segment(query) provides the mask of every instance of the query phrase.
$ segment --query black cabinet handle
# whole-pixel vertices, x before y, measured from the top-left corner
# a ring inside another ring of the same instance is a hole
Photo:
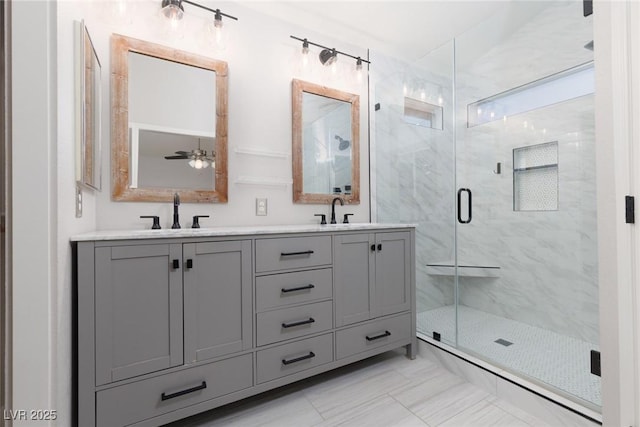
[[[370,248],[371,248],[371,251],[375,251],[376,249],[376,245],[374,244],[372,244]]]
[[[191,259],[187,259],[186,264],[186,268],[189,269],[193,268],[193,260]]]
[[[309,324],[311,324],[315,322],[315,319],[314,319],[310,317],[310,318],[306,320],[289,323],[282,323],[282,327],[284,328],[288,328],[298,326]]]
[[[178,259],[174,259],[172,262],[172,268],[174,269],[178,269],[180,268],[180,264]]]
[[[372,341],[390,336],[391,334],[388,330],[383,333],[379,335],[375,336],[372,337],[367,335],[366,338],[367,341]]]
[[[283,293],[293,292],[303,290],[307,290],[315,288],[316,287],[312,284],[310,284],[306,285],[292,288],[282,288],[281,291]]]
[[[201,390],[206,389],[207,385],[206,381],[202,381],[200,385],[187,389],[173,393],[169,394],[165,394],[164,391],[161,395],[161,400],[164,401],[191,393]]]
[[[310,359],[316,356],[314,352],[309,352],[309,354],[295,358],[291,359],[282,359],[282,363],[283,365],[287,365],[305,360]]]
[[[377,246],[377,250],[380,251],[382,250],[382,245],[380,242]]]
[[[281,253],[281,255],[282,257],[287,256],[308,255],[310,255],[314,253],[314,251],[312,250],[307,250],[309,251],[293,252],[285,253]]]
[[[470,189],[464,188],[460,188],[457,193],[457,218],[459,223],[463,224],[467,224],[471,222],[472,218],[472,194]],[[461,196],[464,191],[468,194],[468,220],[462,220],[461,205]]]

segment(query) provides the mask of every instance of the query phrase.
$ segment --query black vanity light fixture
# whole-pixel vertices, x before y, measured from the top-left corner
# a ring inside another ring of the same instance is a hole
[[[224,17],[238,21],[238,18],[222,12],[218,9],[212,9],[189,0],[162,0],[162,14],[168,19],[173,22],[176,22],[182,19],[184,14],[184,3],[189,4],[210,12],[214,13],[213,28],[215,43],[219,46],[221,46],[223,37],[222,36],[222,17]]]
[[[306,38],[301,38],[291,35],[291,38],[302,42],[302,48],[303,62],[307,62],[307,58],[309,54],[309,45],[313,45],[322,49],[319,55],[319,59],[320,63],[326,66],[329,66],[336,63],[338,55],[343,55],[356,60],[356,71],[361,78],[363,63],[370,64],[370,61],[349,54],[338,50],[334,48],[330,48],[310,41]]]

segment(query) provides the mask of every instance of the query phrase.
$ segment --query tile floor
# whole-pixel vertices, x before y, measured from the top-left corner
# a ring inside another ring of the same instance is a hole
[[[402,350],[390,352],[272,391],[204,413],[169,425],[173,427],[253,426],[294,427],[364,426],[368,427],[417,426],[502,426],[507,427],[546,426],[544,422],[456,376],[443,368],[419,356],[413,361],[406,358]]]
[[[510,370],[524,374],[598,406],[601,406],[601,392],[600,377],[590,374],[590,349],[600,349],[597,345],[559,334],[461,305],[458,309],[458,345]],[[455,334],[455,307],[451,305],[419,313],[417,317],[417,330],[431,337],[433,331],[441,332],[442,342],[453,342]],[[496,343],[499,338],[505,340],[513,344],[507,346]]]

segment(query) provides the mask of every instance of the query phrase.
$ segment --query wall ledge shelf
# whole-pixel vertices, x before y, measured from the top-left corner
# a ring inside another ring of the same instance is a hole
[[[490,265],[493,263],[465,263],[463,262],[458,264],[458,274],[462,277],[486,277],[493,278],[500,277],[500,266]],[[428,275],[439,276],[454,276],[456,268],[454,262],[450,261],[446,261],[442,262],[435,262],[426,264],[426,271]]]
[[[282,187],[286,187],[292,184],[292,179],[272,177],[243,176],[238,176],[234,182],[235,184],[246,185],[269,186]]]
[[[250,155],[264,157],[269,157],[286,159],[289,158],[290,154],[286,152],[281,152],[269,150],[259,149],[261,148],[243,147],[236,147],[233,151],[237,154]]]

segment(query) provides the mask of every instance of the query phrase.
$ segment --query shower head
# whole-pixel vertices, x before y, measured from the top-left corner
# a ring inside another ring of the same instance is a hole
[[[594,49],[594,44],[593,40],[584,45],[584,48],[588,50],[593,51]]]
[[[338,147],[340,151],[343,151],[350,147],[350,141],[344,139],[337,135],[335,135],[335,139],[339,140],[340,142],[339,147]]]

